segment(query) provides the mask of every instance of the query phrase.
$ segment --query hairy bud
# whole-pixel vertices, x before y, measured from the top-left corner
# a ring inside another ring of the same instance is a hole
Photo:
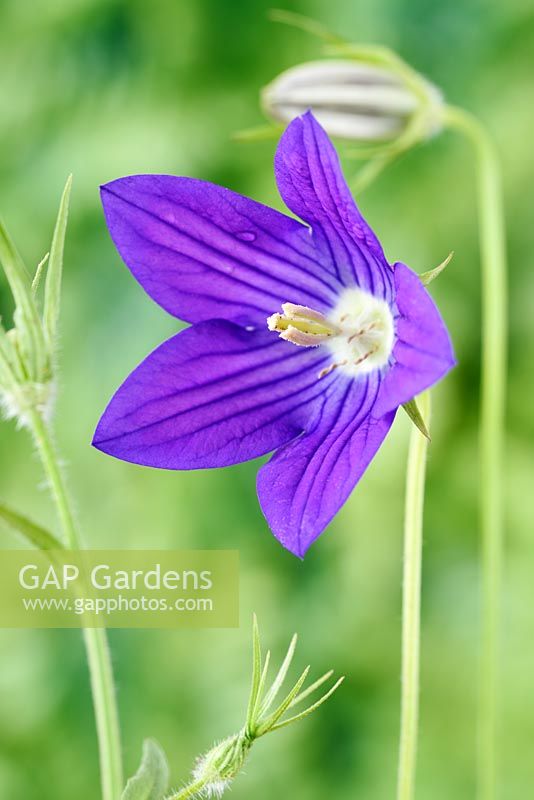
[[[40,262],[33,282],[5,227],[0,220],[0,263],[4,269],[15,305],[12,328],[6,331],[0,320],[0,406],[7,418],[16,418],[21,425],[28,425],[30,417],[35,412],[45,419],[51,415],[55,393],[54,388],[55,351],[57,346],[57,327],[62,270],[63,250],[71,182],[69,177],[64,190],[54,232],[50,253]],[[44,300],[41,308],[38,299],[39,281],[48,258],[48,268],[44,290]]]
[[[267,690],[267,679],[270,661],[270,652],[262,659],[258,627],[254,616],[253,637],[253,659],[252,682],[245,724],[240,732],[223,740],[198,759],[190,783],[182,789],[169,795],[166,800],[186,800],[193,797],[220,798],[230,786],[235,777],[241,772],[249,751],[256,740],[268,733],[283,728],[308,716],[318,708],[335,692],[344,679],[339,679],[313,703],[297,713],[292,713],[292,709],[309,697],[332,677],[333,671],[328,672],[306,688],[303,688],[309,672],[309,666],[305,669],[283,700],[275,703],[284,683],[295,652],[297,637],[293,637],[283,662],[272,684]]]

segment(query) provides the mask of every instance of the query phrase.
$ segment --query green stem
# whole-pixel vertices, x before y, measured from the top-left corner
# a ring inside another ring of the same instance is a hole
[[[173,795],[166,799],[169,800],[189,800],[189,798],[193,798],[201,793],[206,784],[206,780],[200,779],[196,781],[193,781]]]
[[[123,787],[122,762],[119,724],[111,660],[105,630],[98,628],[84,628],[84,639],[88,661],[99,747],[102,793],[103,800],[119,800]],[[80,548],[81,542],[77,532],[71,505],[66,487],[51,437],[50,430],[37,412],[32,412],[30,419],[30,423],[35,442],[51,491],[61,525],[66,547],[73,549]]]
[[[445,125],[467,137],[476,154],[482,282],[482,350],[480,447],[480,513],[482,544],[482,599],[483,613],[480,660],[480,684],[478,734],[478,800],[494,800],[497,794],[498,673],[500,629],[500,602],[503,554],[503,520],[502,475],[506,381],[507,333],[507,273],[505,239],[505,228],[499,160],[492,141],[476,118],[461,109],[449,107],[445,109]]]
[[[405,508],[404,566],[403,573],[402,675],[401,694],[401,722],[397,800],[411,800],[414,796],[417,750],[417,740],[419,697],[420,611],[423,518],[426,459],[428,439],[413,425],[408,456]],[[428,431],[430,420],[430,394],[426,392],[418,398],[418,405]]]

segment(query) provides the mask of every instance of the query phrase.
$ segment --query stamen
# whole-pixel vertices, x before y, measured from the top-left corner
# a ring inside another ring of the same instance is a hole
[[[318,378],[326,377],[335,370],[340,370],[352,377],[384,367],[388,362],[394,345],[394,322],[392,312],[387,302],[357,288],[350,288],[343,291],[336,306],[328,316],[312,308],[288,302],[282,304],[282,312],[271,315],[267,321],[269,330],[278,332],[279,337],[297,346],[308,347],[326,346],[332,355],[332,362],[318,373]]]
[[[329,374],[336,369],[346,365],[348,363],[346,359],[344,361],[337,363],[332,363],[327,367],[321,370],[318,374],[318,379],[325,377]]]
[[[348,342],[350,343],[355,339],[367,334],[376,329],[377,326],[376,323],[373,323],[368,326],[360,329],[360,330],[353,334],[348,338]],[[347,315],[344,315],[346,319]]]
[[[376,347],[366,353],[358,359],[352,363],[356,366],[364,362],[365,361],[377,351]]]

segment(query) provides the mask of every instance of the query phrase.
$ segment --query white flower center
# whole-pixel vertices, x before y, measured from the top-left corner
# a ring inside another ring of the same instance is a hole
[[[358,288],[345,289],[331,314],[325,315],[307,307],[286,303],[282,305],[283,314],[273,314],[267,321],[270,330],[278,331],[281,338],[301,346],[324,346],[332,353],[332,362],[318,376],[323,377],[336,368],[354,377],[386,366],[392,351],[395,337],[393,317],[388,303]]]
[[[333,356],[333,363],[341,370],[354,376],[380,368],[387,364],[394,344],[394,320],[389,306],[385,301],[359,289],[348,289],[340,296],[338,304],[329,316],[329,321],[337,325],[340,332],[326,343]]]

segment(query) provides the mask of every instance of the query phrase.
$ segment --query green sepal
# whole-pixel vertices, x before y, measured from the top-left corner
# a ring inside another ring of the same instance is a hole
[[[401,405],[406,412],[411,420],[422,434],[430,443],[431,438],[415,399]]]
[[[11,344],[0,318],[0,388],[3,384],[4,389],[8,385],[13,382],[13,369]]]
[[[429,285],[447,266],[450,262],[454,255],[454,251],[451,251],[445,260],[440,264],[436,267],[419,275],[419,277],[424,286]]]
[[[50,253],[48,252],[41,260],[37,266],[36,271],[34,277],[32,281],[32,290],[34,295],[36,295],[39,289],[42,277],[44,273],[45,267],[48,261]]]
[[[283,662],[271,687],[265,697],[261,706],[260,715],[265,714],[269,709],[276,698],[284,682],[293,659],[297,642],[297,634],[294,634],[292,638]]]
[[[17,512],[10,509],[4,505],[0,503],[0,521],[4,522],[7,526],[24,537],[27,541],[38,549],[44,550],[63,549],[61,542],[54,535]]]
[[[43,319],[44,330],[49,348],[53,351],[56,336],[60,305],[64,244],[68,215],[70,194],[73,176],[69,174],[61,199],[54,231],[50,252],[45,288]]]
[[[154,739],[146,739],[143,744],[142,760],[138,770],[128,781],[121,796],[121,800],[163,800],[167,792],[169,783],[169,769],[166,757],[160,745]]]
[[[336,681],[332,687],[315,702],[303,711],[293,716],[276,723],[271,729],[273,731],[286,727],[305,718],[310,715],[315,711],[333,695],[345,680],[344,675]],[[306,696],[324,680],[320,679],[315,685],[298,696],[289,704],[288,708],[293,707],[302,697]],[[331,672],[327,674],[330,676]]]
[[[9,283],[15,304],[14,321],[15,325],[18,330],[23,359],[30,378],[37,380],[42,380],[46,370],[47,357],[39,313],[33,296],[31,280],[23,261],[15,245],[0,218],[0,260]]]
[[[250,735],[254,735],[254,716],[258,703],[263,672],[262,668],[261,647],[258,624],[256,614],[253,614],[253,663],[252,682],[247,712],[246,729]]]
[[[334,672],[330,670],[305,689],[303,688],[309,673],[309,666],[305,669],[284,699],[270,715],[265,716],[281,689],[294,656],[297,639],[296,633],[292,639],[282,664],[270,688],[265,692],[270,659],[270,650],[262,662],[262,651],[257,619],[255,614],[253,620],[253,672],[245,726],[236,734],[226,738],[197,760],[192,780],[187,786],[169,796],[166,800],[184,800],[195,797],[219,797],[239,773],[255,740],[272,731],[280,729],[309,716],[335,693],[345,678],[340,678],[317,700],[300,712],[284,719],[286,712],[302,702],[329,680]],[[125,795],[121,800],[141,800],[145,795]]]
[[[262,721],[257,730],[257,736],[259,737],[271,731],[290,706],[299,693],[308,676],[311,666],[307,666],[302,673],[293,687],[288,694],[272,714]]]

